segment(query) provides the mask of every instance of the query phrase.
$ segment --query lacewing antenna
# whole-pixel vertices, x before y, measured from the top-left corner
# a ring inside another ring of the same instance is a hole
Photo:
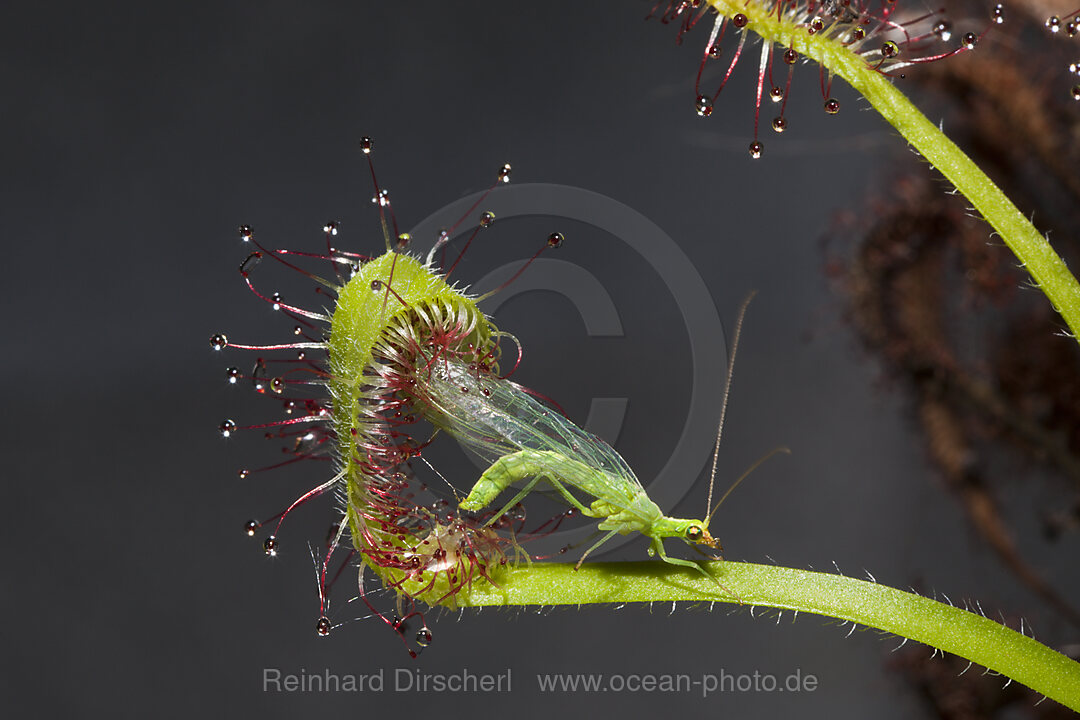
[[[728,365],[727,374],[714,450],[706,508],[707,512],[712,505],[713,490],[717,467],[718,456],[726,414],[731,389],[735,360],[745,314],[750,302],[756,294],[756,290],[750,292],[741,304],[738,312],[730,357]],[[736,481],[725,494],[725,498],[739,481]]]

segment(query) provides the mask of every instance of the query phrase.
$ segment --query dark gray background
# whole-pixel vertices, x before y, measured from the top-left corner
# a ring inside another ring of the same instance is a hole
[[[326,529],[326,506],[301,510],[282,535],[288,550],[271,563],[240,530],[245,519],[270,515],[325,475],[321,465],[238,481],[235,469],[272,461],[277,451],[249,433],[226,443],[214,429],[223,416],[251,423],[271,418],[273,407],[223,383],[223,368],[252,358],[211,354],[205,339],[220,329],[238,341],[269,342],[285,337],[289,325],[247,292],[234,269],[243,256],[234,227],[250,222],[268,246],[318,249],[325,220],[342,221],[341,247],[377,253],[381,246],[358,136],[376,138],[378,168],[405,228],[489,182],[501,162],[513,162],[515,182],[549,182],[586,188],[628,204],[667,231],[701,272],[726,323],[749,289],[760,291],[748,317],[720,464],[721,486],[771,447],[786,443],[794,454],[771,461],[733,495],[712,524],[730,558],[841,570],[899,586],[915,583],[1026,616],[1038,631],[1057,622],[980,546],[928,467],[899,397],[881,387],[877,367],[861,356],[823,279],[819,242],[836,210],[865,207],[864,191],[881,185],[903,144],[839,82],[840,115],[822,114],[816,67],[797,70],[786,136],[763,135],[767,158],[751,162],[755,47],[706,121],[694,115],[692,81],[705,31],[676,46],[674,29],[644,20],[647,4],[506,3],[312,4],[267,2],[188,5],[54,3],[7,13],[2,25],[4,303],[7,341],[4,357],[5,556],[0,682],[8,709],[40,716],[306,716],[480,712],[549,718],[590,706],[639,717],[658,712],[913,716],[922,706],[887,668],[896,639],[840,628],[816,617],[752,618],[748,612],[636,607],[484,612],[436,618],[433,647],[413,662],[381,622],[354,622],[318,639],[314,577],[303,543]],[[616,445],[646,478],[665,462],[682,426],[689,395],[686,333],[663,282],[619,242],[583,225],[498,221],[458,271],[463,282],[532,252],[552,228],[569,238],[557,258],[581,264],[600,278],[618,306],[627,337],[590,340],[569,303],[550,292],[521,295],[501,308],[495,320],[526,343],[521,379],[582,417],[590,397],[628,397],[628,418]],[[434,672],[513,672],[514,692],[503,695],[277,695],[260,692],[263,667],[356,674],[405,667]],[[536,672],[789,674],[797,669],[820,678],[817,692],[799,695],[538,694]],[[1016,486],[1003,498],[1017,533],[1033,538],[1039,501]],[[270,271],[262,288],[316,307],[310,284]],[[1036,544],[1023,547],[1050,578],[1068,569],[1068,549]],[[679,507],[664,509],[697,515],[705,501],[702,481]],[[636,540],[608,558],[643,558],[645,544]],[[335,621],[353,612],[339,603]]]

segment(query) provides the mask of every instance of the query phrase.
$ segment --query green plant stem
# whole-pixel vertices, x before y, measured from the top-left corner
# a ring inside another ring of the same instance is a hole
[[[1002,238],[1066,322],[1074,338],[1080,341],[1080,284],[1046,239],[995,184],[936,126],[932,123],[895,87],[890,79],[870,67],[866,60],[825,33],[810,35],[805,28],[783,19],[777,19],[773,2],[763,3],[752,0],[710,0],[711,5],[728,18],[739,12],[749,19],[747,29],[760,35],[765,41],[791,48],[845,79],[856,90],[928,161],[954,185]]]
[[[773,566],[726,561],[705,564],[731,594],[721,592],[713,582],[699,573],[653,561],[613,563],[589,563],[575,571],[570,564],[542,563],[520,566],[499,580],[500,589],[480,582],[458,594],[457,601],[463,606],[548,605],[573,605],[624,602],[736,602],[734,595],[747,605],[823,615],[883,630],[958,655],[1006,676],[1080,712],[1080,664],[1024,635],[975,613],[880,584],[838,575]]]

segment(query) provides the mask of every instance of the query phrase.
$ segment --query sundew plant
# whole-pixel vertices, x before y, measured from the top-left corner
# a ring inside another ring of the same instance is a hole
[[[379,185],[371,158],[375,143],[364,137],[359,146],[368,159],[385,245],[380,249],[339,247],[338,226],[327,222],[322,247],[283,250],[264,247],[252,225],[239,226],[240,239],[251,248],[239,271],[254,293],[292,321],[291,340],[259,346],[231,331],[210,337],[214,350],[247,352],[249,372],[233,365],[225,372],[229,383],[250,383],[258,393],[279,399],[284,417],[247,425],[226,418],[219,427],[224,437],[253,429],[289,443],[289,458],[280,464],[313,460],[323,474],[277,516],[247,522],[246,533],[260,538],[267,556],[283,552],[289,515],[312,497],[332,495],[337,509],[331,530],[315,554],[320,605],[314,629],[322,636],[334,632],[331,599],[356,582],[356,597],[398,636],[412,656],[434,637],[424,614],[430,607],[536,606],[650,602],[725,603],[744,608],[820,615],[890,633],[964,658],[1080,712],[1080,663],[986,616],[978,606],[962,608],[866,580],[779,566],[726,561],[705,517],[675,519],[651,500],[626,463],[606,442],[576,427],[548,400],[512,380],[522,351],[510,329],[497,329],[478,307],[457,267],[475,239],[497,221],[478,201],[460,221],[471,229],[464,244],[450,243],[457,225],[436,238],[411,238],[397,227],[388,190]],[[1080,285],[1045,237],[1002,191],[896,88],[894,78],[973,49],[1006,18],[1001,5],[988,10],[983,28],[955,36],[942,12],[908,14],[898,2],[765,2],[719,0],[661,4],[652,10],[655,21],[675,26],[679,41],[702,35],[701,66],[727,62],[720,86],[706,89],[699,70],[693,106],[703,118],[723,111],[722,89],[742,59],[757,66],[757,85],[748,161],[768,162],[767,130],[794,143],[785,112],[795,66],[817,67],[824,113],[841,110],[830,90],[836,76],[849,84],[961,193],[1017,258],[1064,321],[1063,334],[1075,338],[1080,330]],[[268,262],[287,267],[317,282],[326,301],[321,308],[302,307],[257,285],[255,267]],[[571,514],[596,525],[596,539],[571,552],[569,563],[532,555],[529,541],[550,534]],[[453,437],[488,466],[477,478],[445,478],[426,456],[428,447]],[[593,563],[587,556],[617,534],[646,535],[652,561]],[[558,495],[569,508],[565,514],[536,520],[522,510],[540,488]],[[531,258],[556,250],[566,240],[554,227]],[[498,170],[489,193],[511,180],[507,164]],[[1075,15],[1055,23],[1066,34],[1076,34]],[[510,283],[529,268],[528,257]]]

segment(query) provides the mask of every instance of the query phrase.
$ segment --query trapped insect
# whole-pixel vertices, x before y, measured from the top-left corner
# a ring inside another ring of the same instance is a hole
[[[719,544],[709,531],[711,512],[701,521],[664,516],[624,461],[606,442],[584,431],[500,374],[501,340],[514,337],[497,329],[471,298],[448,281],[476,234],[491,226],[495,216],[485,211],[461,252],[445,272],[437,261],[457,226],[443,232],[424,259],[408,253],[411,237],[398,231],[387,190],[378,185],[370,156],[373,143],[365,137],[360,145],[368,160],[387,251],[371,257],[335,248],[338,223],[325,224],[325,252],[269,250],[257,242],[251,226],[240,226],[241,239],[255,247],[239,269],[252,292],[295,321],[295,342],[266,345],[238,344],[219,333],[211,338],[212,347],[288,354],[258,359],[249,375],[231,367],[226,374],[230,384],[249,379],[257,391],[283,400],[286,419],[247,427],[226,419],[219,428],[224,437],[252,428],[295,442],[290,460],[321,459],[333,460],[337,471],[268,521],[249,521],[245,527],[250,536],[269,524],[275,529],[262,543],[268,556],[280,553],[279,529],[291,511],[314,497],[330,493],[336,498],[337,514],[318,562],[320,614],[316,627],[321,636],[331,632],[329,587],[347,565],[359,561],[359,598],[404,639],[405,622],[416,616],[423,625],[414,642],[425,647],[432,634],[415,602],[452,606],[466,601],[474,585],[501,588],[506,568],[529,556],[521,544],[558,526],[550,520],[525,533],[521,514],[508,512],[544,479],[573,507],[596,521],[603,536],[583,553],[577,564],[615,535],[639,532],[650,539],[649,552],[670,563],[710,574],[697,563],[668,556],[661,541],[671,536],[719,550]],[[491,464],[457,507],[435,496],[416,473],[426,467],[445,480],[424,454],[437,433],[426,440],[416,430],[421,419],[454,438]],[[325,296],[335,296],[330,312],[314,312],[289,303],[279,294],[263,295],[251,281],[252,270],[267,257],[316,281]],[[397,597],[393,614],[373,607],[365,592],[365,570],[371,570]],[[509,284],[545,250],[561,246],[563,235],[553,232],[517,274],[493,293]],[[496,513],[487,506],[516,480],[526,484]],[[328,262],[333,276],[322,277],[296,263]],[[350,549],[338,570],[331,570],[331,555],[344,544]],[[488,192],[510,179],[510,165],[503,165]],[[725,390],[720,429],[728,400]],[[482,197],[457,224],[483,202]]]
[[[488,521],[496,520],[526,497],[540,481],[547,481],[563,499],[587,517],[599,519],[598,530],[606,533],[579,558],[577,567],[594,551],[617,534],[641,533],[650,539],[649,553],[671,564],[693,568],[712,578],[702,565],[667,555],[662,540],[671,537],[721,550],[719,542],[708,532],[712,511],[702,520],[667,517],[651,499],[625,460],[605,441],[581,429],[557,411],[543,405],[511,381],[453,361],[434,362],[418,394],[423,403],[425,417],[491,464],[458,506],[467,511],[480,512],[513,483],[522,481],[526,484]],[[729,386],[744,312],[749,302],[749,296],[740,310],[728,373]],[[596,498],[587,504],[575,496],[572,489]],[[721,413],[725,413],[728,394],[725,390]],[[721,418],[716,444],[718,450],[723,423]],[[710,485],[710,501],[715,470],[715,458]]]

